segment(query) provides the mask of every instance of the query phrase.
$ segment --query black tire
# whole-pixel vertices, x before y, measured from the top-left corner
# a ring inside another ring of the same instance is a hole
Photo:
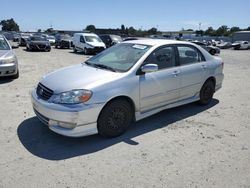
[[[19,71],[18,69],[16,74],[11,77],[14,79],[15,79],[19,78]]]
[[[202,105],[208,105],[211,101],[213,97],[213,95],[215,91],[215,85],[213,81],[211,80],[209,80],[205,82],[200,91],[200,97],[199,104]]]
[[[88,51],[87,48],[84,48],[84,52],[83,50],[84,55],[88,55]]]
[[[115,137],[120,135],[124,133],[132,122],[133,112],[132,108],[129,102],[122,100],[119,99],[114,101],[106,105],[103,110],[102,110],[97,122],[98,133],[103,136],[106,137]]]
[[[74,53],[77,53],[77,49],[74,47],[73,49]]]
[[[210,50],[210,54],[213,55],[217,54],[216,53],[216,51],[217,50],[214,49]]]

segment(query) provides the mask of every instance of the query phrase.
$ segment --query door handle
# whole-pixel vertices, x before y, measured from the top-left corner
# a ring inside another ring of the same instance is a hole
[[[206,65],[202,65],[202,69],[206,69],[208,67]]]
[[[175,71],[172,73],[176,78],[180,73],[180,71]]]

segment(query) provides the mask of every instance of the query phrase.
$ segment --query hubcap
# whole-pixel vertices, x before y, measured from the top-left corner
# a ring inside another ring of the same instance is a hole
[[[125,123],[126,119],[126,117],[124,109],[120,108],[116,108],[114,109],[113,109],[108,118],[107,122],[107,126],[113,129],[116,129],[120,127],[120,125],[123,125]]]

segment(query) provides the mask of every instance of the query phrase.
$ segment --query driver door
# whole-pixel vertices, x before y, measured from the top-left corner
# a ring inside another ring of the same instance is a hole
[[[149,55],[149,56],[143,64],[143,65],[150,64],[158,64],[158,71],[149,73],[141,74],[139,78],[140,90],[140,110],[143,112],[148,111],[155,108],[164,106],[171,103],[178,101],[179,97],[180,77],[179,79],[180,69],[177,65],[176,57],[175,52],[175,48],[171,46],[165,46],[155,50],[154,52]]]

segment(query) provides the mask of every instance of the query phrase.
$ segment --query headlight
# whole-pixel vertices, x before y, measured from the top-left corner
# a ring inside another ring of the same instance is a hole
[[[64,92],[60,94],[56,95],[55,94],[52,98],[52,102],[54,103],[61,104],[74,104],[87,102],[91,97],[92,96],[92,92],[88,90],[71,90],[73,91]]]
[[[10,56],[12,57],[3,58],[5,59],[0,59],[0,64],[4,64],[15,63],[16,61],[16,60],[15,56]]]

